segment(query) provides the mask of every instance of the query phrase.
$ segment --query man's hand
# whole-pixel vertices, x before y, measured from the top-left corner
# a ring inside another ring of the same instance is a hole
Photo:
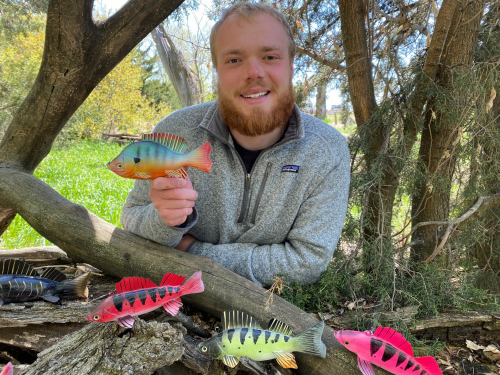
[[[175,226],[183,224],[186,220],[188,215],[192,214],[195,201],[199,195],[193,188],[189,176],[185,179],[179,178],[173,178],[161,177],[152,180],[149,195],[155,208],[157,209],[161,217],[167,226]]]

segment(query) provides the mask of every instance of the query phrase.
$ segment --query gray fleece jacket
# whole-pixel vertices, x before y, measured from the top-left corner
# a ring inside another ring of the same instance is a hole
[[[168,246],[176,246],[184,234],[188,233],[198,240],[188,248],[188,252],[209,257],[229,269],[260,285],[271,285],[275,275],[286,275],[289,280],[309,284],[317,282],[329,263],[339,239],[346,214],[350,176],[350,160],[346,140],[338,131],[321,121],[302,112],[295,106],[288,128],[281,141],[261,152],[250,173],[246,173],[243,162],[234,147],[231,135],[222,120],[216,104],[211,102],[179,110],[162,119],[155,127],[154,132],[166,132],[186,138],[189,152],[209,140],[212,146],[211,159],[213,164],[210,174],[189,167],[189,176],[198,195],[193,214],[189,216],[184,228],[166,226],[149,198],[150,181],[137,180],[124,205],[121,220],[124,230]]]

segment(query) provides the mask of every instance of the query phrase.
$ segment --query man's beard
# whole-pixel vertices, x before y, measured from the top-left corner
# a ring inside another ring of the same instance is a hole
[[[223,120],[231,130],[235,130],[239,133],[246,136],[257,136],[267,134],[280,127],[284,126],[287,122],[293,110],[295,100],[293,87],[290,83],[288,88],[284,93],[279,95],[278,100],[273,108],[268,111],[264,111],[256,106],[249,116],[241,112],[231,99],[229,95],[224,95],[218,83],[217,87],[218,97],[218,105]],[[264,87],[264,84],[257,82],[241,90],[241,92],[245,92],[253,86],[258,85]]]

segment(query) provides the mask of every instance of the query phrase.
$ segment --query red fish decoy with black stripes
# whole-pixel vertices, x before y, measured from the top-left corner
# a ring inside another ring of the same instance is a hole
[[[150,280],[144,278],[134,277],[125,278],[115,285],[117,293],[107,298],[95,309],[85,315],[85,320],[89,321],[104,322],[108,322],[116,320],[121,327],[132,328],[135,321],[134,316],[141,315],[154,310],[161,306],[172,315],[176,315],[182,305],[180,298],[183,295],[199,293],[204,291],[204,285],[201,279],[201,271],[197,271],[183,284],[185,277],[178,275],[169,273],[165,274],[162,281],[159,286]]]
[[[373,364],[397,375],[443,375],[438,364],[434,358],[429,356],[414,358],[411,344],[404,338],[402,334],[389,327],[378,327],[375,332],[369,331],[364,332],[345,330],[335,332],[335,336],[340,343],[349,350],[358,355],[358,366],[363,375],[375,375]]]

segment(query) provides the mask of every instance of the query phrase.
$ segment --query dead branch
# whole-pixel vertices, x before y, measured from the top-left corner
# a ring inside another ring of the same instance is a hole
[[[500,194],[490,196],[480,197],[475,204],[463,214],[455,219],[450,221],[427,222],[419,223],[413,228],[410,234],[414,232],[419,226],[428,225],[447,225],[447,228],[439,244],[429,258],[422,263],[427,264],[435,258],[443,248],[450,237],[457,232],[459,228],[464,228],[472,221],[483,215],[489,209],[500,205]]]
[[[44,246],[42,247],[34,247],[11,250],[4,250],[0,251],[0,261],[11,258],[22,260],[36,266],[48,265],[55,264],[70,263],[70,260],[65,252],[56,246]]]

